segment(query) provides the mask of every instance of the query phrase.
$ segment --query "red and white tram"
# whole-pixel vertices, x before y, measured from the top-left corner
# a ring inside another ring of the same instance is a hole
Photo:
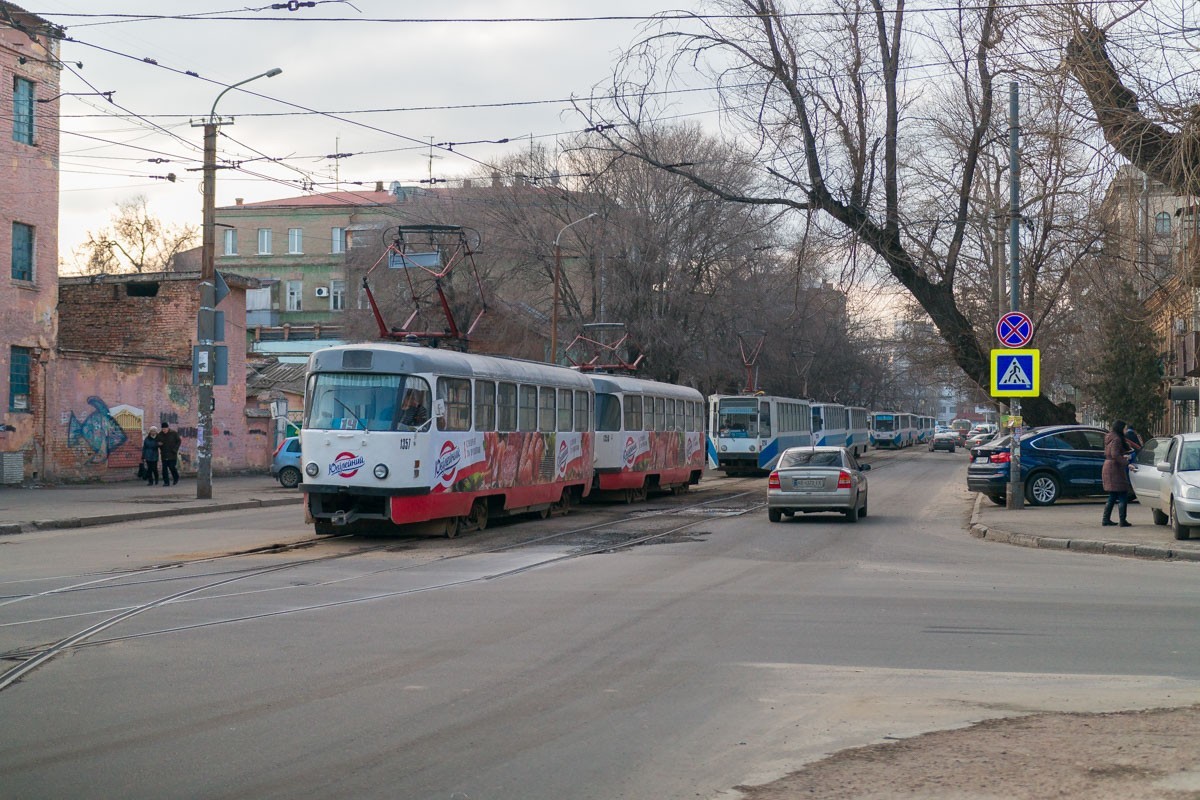
[[[643,499],[650,490],[682,490],[699,482],[704,465],[703,435],[704,397],[695,389],[616,374],[594,374],[589,375],[595,392],[595,489],[624,492],[627,500]]]
[[[444,521],[446,535],[485,528],[488,518],[507,513],[564,509],[590,492],[593,478],[593,387],[588,375],[551,365],[402,344],[380,343],[332,347],[315,352],[309,360],[301,444],[307,517],[321,534],[334,533],[356,524]]]

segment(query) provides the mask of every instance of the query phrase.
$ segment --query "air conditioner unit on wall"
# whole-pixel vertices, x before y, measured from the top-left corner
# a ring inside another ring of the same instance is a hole
[[[315,290],[315,297],[328,297],[330,293],[329,288],[324,286],[318,286]]]

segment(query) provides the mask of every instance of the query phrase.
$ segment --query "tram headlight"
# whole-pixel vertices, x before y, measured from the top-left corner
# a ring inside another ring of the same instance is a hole
[[[749,450],[750,452],[754,452],[756,451],[756,447],[754,445],[750,445]]]
[[[722,452],[726,452],[728,449],[729,448],[725,445],[721,445],[720,448],[720,449]]]
[[[373,472],[376,478],[381,480],[386,479],[389,473],[388,467],[384,464],[378,464],[374,466]]]
[[[316,477],[319,473],[319,469],[318,465],[314,462],[309,462],[305,467],[305,473],[310,477]]]

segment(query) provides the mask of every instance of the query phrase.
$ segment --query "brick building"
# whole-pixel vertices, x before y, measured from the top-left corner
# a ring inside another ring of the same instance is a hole
[[[10,3],[0,0],[0,122],[0,232],[0,384],[0,483],[16,483],[39,472],[44,454],[46,426],[46,375],[53,362],[56,324],[59,132],[59,29]]]
[[[199,300],[199,273],[126,274],[61,279],[59,291],[59,325],[57,359],[47,370],[49,382],[46,479],[58,481],[128,479],[140,461],[140,445],[147,429],[168,420],[182,437],[179,465],[183,475],[195,475],[197,393],[192,381],[192,353]],[[246,408],[246,362],[244,346],[245,290],[256,287],[258,282],[225,274],[231,292],[218,308],[226,314],[226,339],[229,343],[228,384],[215,387],[213,473],[218,474],[268,467],[271,451],[270,421],[249,415]]]

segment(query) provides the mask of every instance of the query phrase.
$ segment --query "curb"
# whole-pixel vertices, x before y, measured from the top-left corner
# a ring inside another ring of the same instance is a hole
[[[980,506],[983,501],[983,495],[977,495],[971,514],[968,531],[974,538],[1026,547],[1072,551],[1082,553],[1118,556],[1151,560],[1183,561],[1200,563],[1200,550],[1175,550],[1164,546],[1082,539],[1076,539],[1011,532],[985,525],[981,522]]]
[[[257,499],[214,504],[205,506],[192,506],[177,508],[126,512],[50,520],[35,520],[18,523],[0,524],[0,536],[19,534],[25,532],[82,528],[122,522],[247,509],[253,509],[302,504],[303,496],[293,498],[270,499],[262,500]]]

